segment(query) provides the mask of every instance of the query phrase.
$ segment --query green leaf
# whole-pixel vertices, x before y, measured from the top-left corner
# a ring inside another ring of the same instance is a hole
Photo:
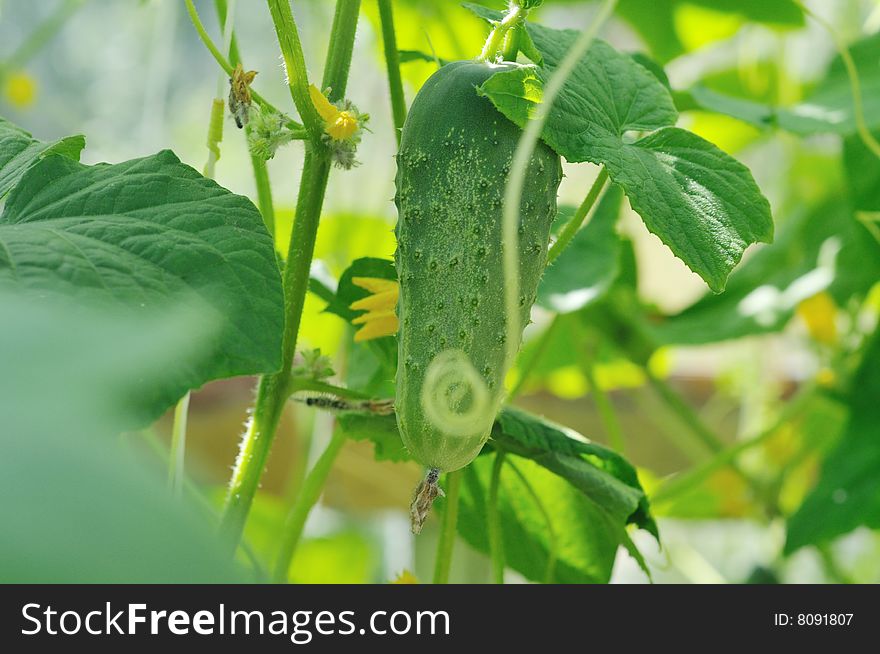
[[[80,153],[86,144],[83,136],[68,137],[52,142],[44,142],[33,139],[30,134],[12,123],[0,117],[0,200],[14,187],[29,168],[49,154],[58,154],[78,161]]]
[[[612,285],[620,272],[621,241],[616,232],[616,224],[621,208],[623,195],[619,187],[611,186],[599,204],[590,222],[577,233],[571,243],[545,272],[538,290],[537,304],[557,313],[570,313],[578,310],[602,297]],[[574,208],[561,208],[561,214],[565,223],[574,213]]]
[[[769,204],[758,188],[748,168],[699,136],[678,128],[668,128],[656,132],[630,145],[623,145],[614,153],[610,152],[604,162],[613,181],[623,187],[633,208],[642,218],[647,228],[656,235],[692,270],[701,276],[715,293],[724,290],[727,278],[749,245],[760,242],[772,242],[774,229]]]
[[[491,444],[498,449],[531,459],[543,467],[565,479],[621,525],[633,523],[657,536],[656,525],[650,515],[649,505],[634,468],[620,455],[604,447],[590,442],[572,430],[556,425],[545,419],[508,406],[499,414],[492,432]]]
[[[205,323],[216,328],[203,348],[181,357],[168,369],[166,382],[157,390],[141,418],[143,425],[160,414],[186,391],[218,378],[278,370],[283,317],[280,281],[271,241],[257,209],[245,198],[231,194],[166,152],[116,165],[85,166],[60,156],[48,156],[32,166],[9,196],[0,223],[0,287],[25,295],[58,297],[105,306],[132,317],[152,314],[183,298]]]
[[[826,543],[863,525],[875,529],[880,528],[880,422],[877,418],[877,401],[880,396],[880,329],[868,343],[861,366],[854,380],[849,401],[850,415],[847,428],[838,445],[825,460],[819,482],[794,515],[789,519],[785,552],[790,553],[806,545]]]
[[[748,169],[710,143],[689,132],[671,126],[678,116],[669,93],[658,78],[633,60],[598,40],[576,67],[550,111],[542,137],[553,148],[572,163],[586,161],[606,165],[612,180],[623,188],[633,209],[641,216],[649,230],[657,236],[716,292],[723,290],[727,277],[750,244],[773,240],[773,225],[769,206]],[[544,58],[544,67],[522,66],[511,71],[498,73],[477,89],[511,120],[523,126],[542,100],[537,86],[551,76],[579,35],[571,30],[561,31],[530,24],[526,27]],[[654,132],[633,142],[629,132]]]

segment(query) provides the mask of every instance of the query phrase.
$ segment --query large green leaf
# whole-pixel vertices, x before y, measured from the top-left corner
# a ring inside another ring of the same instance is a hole
[[[650,231],[656,235],[716,292],[723,290],[727,277],[751,243],[772,241],[773,225],[769,205],[746,167],[710,143],[691,133],[671,126],[678,117],[668,90],[654,74],[602,41],[597,41],[576,67],[551,109],[541,137],[568,161],[605,164],[613,181],[621,186]],[[543,60],[543,66],[522,66],[508,72],[497,73],[479,88],[511,121],[524,125],[542,100],[542,84],[553,75],[580,33],[528,24],[527,29]],[[631,133],[652,132],[643,138],[633,140]],[[484,9],[479,14],[491,15]]]
[[[492,432],[492,446],[533,460],[538,464],[566,480],[607,513],[612,520],[621,525],[633,523],[657,535],[656,525],[651,517],[647,499],[640,485],[635,469],[623,457],[604,447],[585,440],[580,434],[513,407],[507,407],[499,415]]]
[[[0,198],[2,198],[14,187],[29,168],[48,154],[59,154],[77,161],[85,143],[84,136],[67,137],[53,142],[44,142],[36,140],[27,132],[10,122],[0,117]]]
[[[588,224],[577,233],[569,245],[552,265],[547,268],[539,286],[537,304],[558,313],[568,313],[576,311],[601,297],[610,287],[620,272],[621,241],[616,232],[616,225],[622,203],[622,193],[619,187],[613,185],[606,193]],[[568,221],[576,209],[564,207],[559,210],[563,223]]]
[[[546,580],[551,550],[555,552],[556,563],[552,578],[555,582],[583,583],[608,581],[618,545],[630,546],[625,530],[626,525],[634,524],[657,536],[657,529],[635,470],[623,457],[604,447],[588,441],[574,432],[516,408],[506,407],[498,416],[488,445],[477,459],[466,468],[459,527],[461,535],[476,548],[487,552],[485,499],[487,495],[492,450],[503,449],[540,498],[542,507],[538,506],[515,471],[509,469],[502,475],[501,510],[508,565],[534,580]],[[348,413],[339,416],[340,425],[351,438],[374,441],[377,459],[406,460],[407,454],[398,433],[394,416],[382,416]],[[438,511],[444,511],[444,501],[438,500]],[[547,518],[554,526],[548,531]]]
[[[823,133],[854,134],[857,129],[856,115],[852,89],[843,59],[839,56],[833,60],[827,73],[819,82],[804,101],[789,107],[779,107],[763,102],[730,96],[699,84],[689,90],[684,97],[690,106],[732,116],[759,127],[776,126],[800,135]],[[868,127],[874,129],[880,126],[880,34],[874,34],[850,46],[850,51],[858,72],[864,115]]]
[[[823,544],[862,525],[872,528],[880,528],[880,422],[877,418],[877,403],[880,396],[880,329],[867,346],[860,369],[853,382],[849,401],[850,415],[847,428],[838,445],[825,460],[819,482],[788,522],[788,531],[785,549],[789,553],[809,544]]]
[[[159,312],[170,303],[183,299],[209,324],[217,327],[203,349],[176,360],[144,409],[143,422],[157,416],[187,390],[216,378],[273,371],[280,366],[280,340],[283,321],[280,281],[271,242],[256,208],[245,198],[231,194],[166,152],[116,165],[85,166],[64,157],[49,156],[32,165],[9,196],[0,223],[0,288],[31,296],[53,296],[106,306],[134,317]]]

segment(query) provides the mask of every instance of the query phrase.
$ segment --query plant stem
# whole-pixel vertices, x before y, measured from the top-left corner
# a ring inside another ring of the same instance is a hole
[[[191,393],[187,392],[179,401],[175,407],[172,429],[170,449],[168,460],[168,485],[174,497],[179,498],[182,492],[185,470],[185,455],[188,412]]]
[[[433,584],[448,584],[456,535],[462,470],[457,470],[446,474],[446,500],[445,509],[437,551]]]
[[[519,378],[513,388],[508,395],[507,401],[512,402],[522,391],[529,377],[537,366],[550,344],[553,335],[558,328],[560,321],[560,316],[556,314],[548,327],[541,336],[539,341],[528,360],[524,362],[521,368]]]
[[[320,119],[310,97],[307,72],[299,34],[292,13],[289,0],[267,0],[286,70],[289,90],[304,126],[314,143],[318,144],[321,134]],[[328,65],[335,55],[328,50]],[[338,0],[337,5],[337,15],[339,7],[343,0]],[[334,32],[336,27],[334,20]]]
[[[625,452],[625,444],[619,419],[607,394],[597,381],[595,375],[594,357],[588,353],[583,366],[583,371],[588,383],[610,445],[613,449],[622,454]]]
[[[192,0],[184,0],[186,8],[196,31],[206,48],[220,66],[230,77],[233,73],[234,68],[211,39],[200,19]],[[258,105],[280,115],[284,116],[286,125],[291,131],[296,132],[295,139],[303,140],[307,136],[304,126],[296,121],[286,116],[273,105],[267,101],[255,90],[251,88],[251,95],[254,102]]]
[[[606,168],[602,166],[596,179],[584,200],[568,223],[564,227],[558,238],[548,252],[548,265],[553,263],[571,242],[581,227],[587,217],[598,204],[598,201],[607,188],[609,176]]]
[[[326,448],[306,477],[294,503],[286,519],[280,548],[273,575],[273,580],[277,583],[285,583],[288,577],[288,573],[292,559],[301,538],[305,524],[309,514],[321,495],[323,488],[334,463],[346,440],[344,433],[340,430],[336,430]]]
[[[487,503],[488,538],[490,555],[492,566],[492,573],[493,583],[504,584],[504,573],[505,565],[499,506],[500,477],[506,454],[499,449],[496,454],[491,474]]]
[[[304,303],[309,284],[309,275],[323,202],[329,177],[331,163],[323,150],[317,151],[313,143],[307,142],[292,234],[282,280],[286,324],[282,339],[281,368],[279,372],[263,376],[259,384],[252,420],[243,438],[230,483],[220,531],[233,552],[240,540],[246,519],[261,477],[282,411],[289,394],[292,365]],[[359,0],[337,0],[337,14],[348,5],[359,4]],[[330,86],[345,89],[345,79],[330,79]],[[345,33],[353,42],[355,31],[353,26],[341,26]],[[335,47],[351,52],[351,46],[331,38]],[[358,14],[345,10],[346,19],[356,23]],[[341,74],[347,74],[348,66],[338,68]],[[282,4],[275,0],[269,0],[271,6]],[[288,16],[291,11],[284,0]],[[289,46],[292,40],[284,38]]]
[[[520,22],[524,19],[524,11],[519,5],[512,5],[508,12],[501,21],[497,23],[490,34],[478,59],[481,61],[493,61],[497,59],[502,52],[505,40],[510,30],[518,26]]]
[[[351,64],[355,37],[360,9],[361,0],[337,0],[327,59],[324,70],[322,87],[331,89],[329,96],[331,102],[343,100],[345,97]]]
[[[512,461],[508,461],[508,465],[514,472],[521,482],[535,505],[541,513],[547,527],[548,543],[548,559],[545,571],[544,583],[548,584],[553,583],[555,572],[555,566],[558,555],[558,542],[557,537],[550,514],[537,492],[527,478]]]
[[[394,23],[393,0],[378,0],[378,4],[387,70],[392,108],[392,116],[395,129],[395,135],[398,145],[400,145],[401,133],[407,114],[407,109],[400,69],[399,53],[398,48]]]

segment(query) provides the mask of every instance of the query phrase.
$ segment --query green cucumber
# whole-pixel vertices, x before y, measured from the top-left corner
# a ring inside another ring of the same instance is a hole
[[[410,456],[436,473],[459,469],[474,459],[488,438],[505,389],[505,313],[502,255],[502,206],[504,190],[522,130],[496,110],[489,100],[478,95],[476,88],[496,72],[512,65],[464,61],[445,65],[428,80],[415,98],[403,129],[399,154],[395,201],[398,209],[396,266],[400,283],[399,316],[399,354],[395,406],[399,429]],[[561,158],[545,144],[540,142],[530,161],[521,205],[519,234],[520,326],[525,327],[546,262],[551,224],[555,216],[557,191],[562,178]]]

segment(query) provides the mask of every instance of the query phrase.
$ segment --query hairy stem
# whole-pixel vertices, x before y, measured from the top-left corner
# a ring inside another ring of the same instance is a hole
[[[461,482],[463,473],[460,469],[446,474],[445,482],[446,503],[437,551],[433,581],[434,584],[448,584],[456,535]]]
[[[300,541],[307,518],[323,491],[324,486],[335,461],[347,438],[341,430],[336,430],[326,448],[306,477],[286,518],[280,547],[273,574],[273,581],[277,583],[286,583],[293,556]]]
[[[504,583],[505,560],[503,546],[499,505],[500,479],[505,457],[505,452],[498,450],[496,454],[491,474],[487,503],[488,538],[492,570],[493,583],[500,584]]]
[[[229,487],[221,529],[228,546],[233,550],[240,540],[246,519],[260,480],[290,387],[292,363],[295,352],[304,303],[309,284],[309,275],[321,212],[330,172],[331,162],[324,151],[311,142],[307,142],[292,234],[282,280],[286,323],[282,339],[281,371],[261,377],[251,422],[242,442]],[[350,10],[352,5],[359,5],[359,0],[337,0],[337,17],[341,12],[351,24],[339,25],[336,20],[337,29],[351,42],[344,42],[337,38],[331,38],[332,47],[351,54],[358,15]],[[270,7],[275,7],[273,18],[278,14],[277,29],[287,29],[286,17],[293,21],[287,1],[269,0]],[[328,86],[345,89],[346,79],[331,77]],[[339,65],[334,69],[338,75],[348,76],[348,65]],[[289,46],[299,40],[279,34],[279,39]],[[288,52],[286,57],[301,59],[301,55]],[[331,50],[328,54],[328,61],[336,57]],[[294,86],[306,81],[302,78]]]
[[[298,30],[292,14],[289,0],[267,0],[284,62],[290,93],[304,126],[314,142],[318,142],[321,134],[320,119],[310,97],[308,88],[309,84],[305,62]],[[328,67],[335,54],[328,51]],[[337,13],[341,3],[337,2]],[[334,32],[336,27],[334,22]]]
[[[407,114],[407,109],[400,69],[399,54],[394,23],[393,0],[378,0],[378,4],[383,40],[392,109],[392,116],[395,129],[395,135],[398,145],[400,145],[401,133]]]
[[[578,208],[573,216],[565,226],[556,241],[550,249],[548,255],[548,265],[553,263],[564,250],[568,247],[588,216],[598,205],[598,201],[607,189],[609,177],[606,167],[602,166],[595,181],[584,200]]]

